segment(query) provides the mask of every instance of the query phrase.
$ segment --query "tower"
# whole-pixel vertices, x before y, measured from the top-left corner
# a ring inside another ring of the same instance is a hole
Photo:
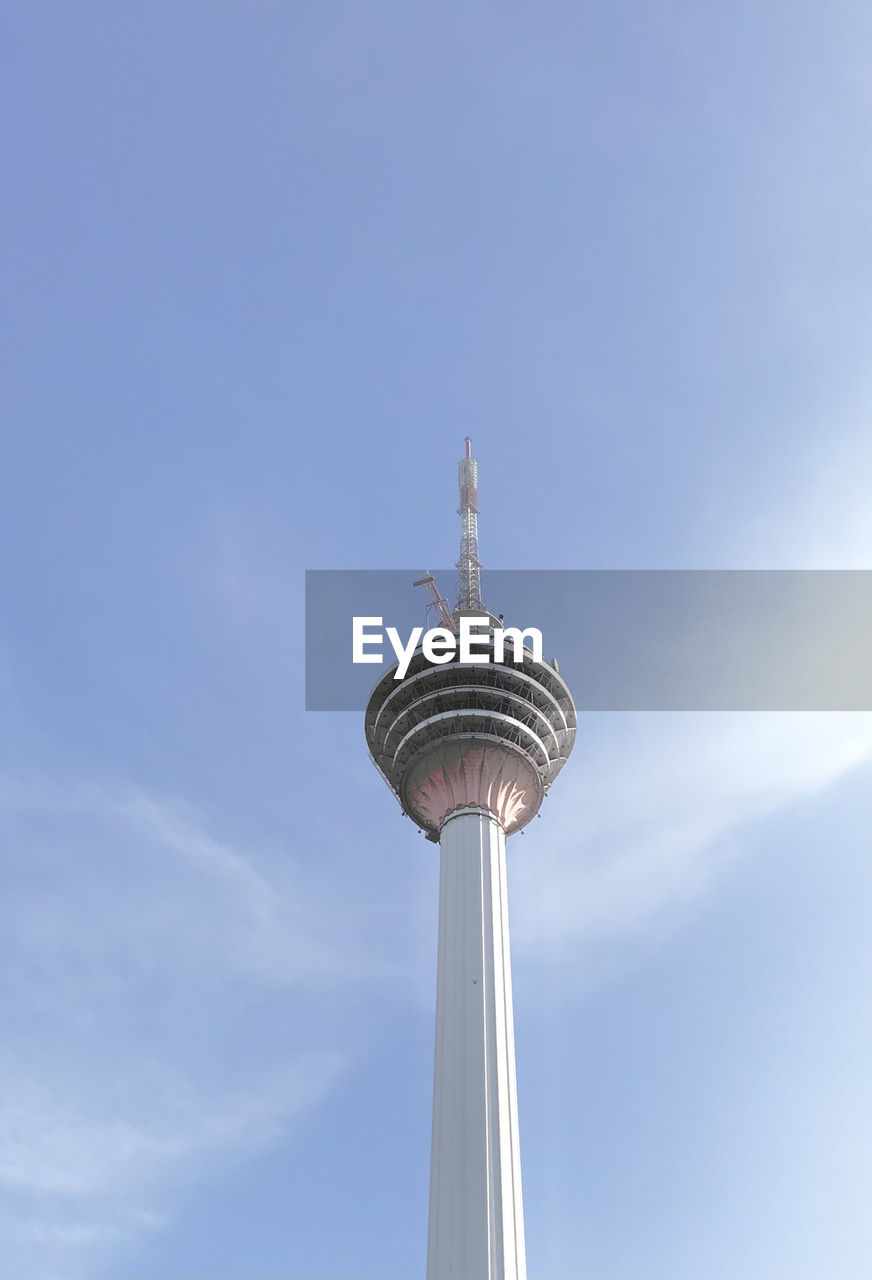
[[[409,817],[440,847],[440,870],[435,1057],[427,1280],[526,1280],[506,879],[506,837],[522,829],[535,816],[550,785],[566,761],[575,741],[576,715],[572,696],[554,665],[536,661],[530,649],[494,662],[494,629],[502,623],[481,606],[478,548],[477,465],[467,436],[465,454],[459,465],[461,551],[458,563],[458,605],[451,616],[456,630],[460,617],[474,615],[490,626],[480,645],[491,659],[486,665],[458,660],[432,666],[419,647],[399,682],[392,667],[377,683],[366,706],[365,731],[370,753]],[[429,575],[424,578],[447,624],[449,611]]]

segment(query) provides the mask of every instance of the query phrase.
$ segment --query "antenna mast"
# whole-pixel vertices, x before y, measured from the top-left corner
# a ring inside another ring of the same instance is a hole
[[[481,566],[478,555],[477,461],[471,456],[471,438],[467,435],[465,439],[465,457],[459,462],[459,480],[461,528],[460,558],[457,563],[458,575],[458,587],[457,610],[482,610],[480,575]]]

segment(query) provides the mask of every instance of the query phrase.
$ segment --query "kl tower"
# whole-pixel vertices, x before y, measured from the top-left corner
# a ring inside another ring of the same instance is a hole
[[[573,700],[554,663],[537,662],[526,647],[520,661],[509,645],[503,662],[493,661],[493,630],[503,624],[482,606],[478,549],[477,465],[467,436],[465,455],[459,465],[461,544],[457,606],[452,612],[429,574],[416,585],[427,585],[444,627],[456,632],[461,616],[476,616],[490,624],[490,661],[485,665],[452,661],[433,666],[418,648],[401,682],[390,668],[373,689],[366,711],[365,730],[370,753],[406,813],[440,848],[437,992],[427,1280],[526,1280],[506,874],[506,838],[532,820],[575,743],[576,715]],[[486,653],[488,641],[483,628],[476,646]]]

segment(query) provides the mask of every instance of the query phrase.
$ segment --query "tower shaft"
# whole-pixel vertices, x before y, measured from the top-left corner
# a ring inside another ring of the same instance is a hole
[[[427,1280],[526,1280],[506,879],[505,830],[492,812],[471,807],[452,812],[441,827],[436,1033]]]

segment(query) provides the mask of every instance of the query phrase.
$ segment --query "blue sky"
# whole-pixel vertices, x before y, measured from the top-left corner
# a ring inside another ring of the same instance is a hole
[[[481,557],[490,568],[868,568],[872,517],[870,14],[863,5],[506,5],[198,3],[125,6],[6,3],[0,15],[4,147],[0,676],[0,1000],[0,1274],[37,1277],[404,1277],[424,1272],[437,892],[435,852],[402,819],[366,757],[359,715],[302,712],[303,572],[308,568],[424,568],[455,558],[455,464],[468,431],[480,463]],[[872,1229],[864,1196],[872,1171],[868,897],[872,718],[861,715],[589,715],[541,823],[509,846],[528,1267],[532,1276],[864,1277],[872,1270]]]

